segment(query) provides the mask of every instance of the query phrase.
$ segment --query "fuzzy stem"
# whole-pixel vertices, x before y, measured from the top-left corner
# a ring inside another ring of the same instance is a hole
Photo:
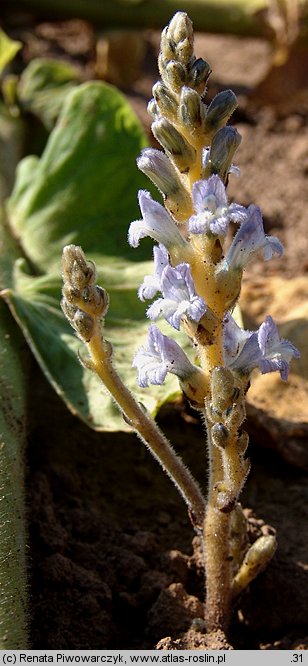
[[[218,629],[227,630],[229,622],[232,593],[232,576],[230,554],[230,532],[231,512],[224,513],[218,508],[217,501],[218,487],[224,478],[223,464],[221,451],[213,444],[210,431],[210,422],[205,412],[205,419],[207,430],[207,440],[209,467],[208,492],[203,530],[203,543],[205,562],[206,588],[206,597],[205,618],[208,631],[214,631]],[[210,260],[206,266],[207,280],[200,283],[199,290],[206,291],[205,298],[213,307],[216,303],[216,312],[221,320],[215,343],[208,346],[199,345],[199,355],[201,367],[210,374],[214,367],[223,365],[222,324],[222,318],[224,307],[223,299],[217,293],[214,275],[215,266]],[[198,281],[205,270],[205,264],[200,259],[202,255],[198,253],[194,272]],[[209,258],[213,253],[213,248],[209,247]]]
[[[206,575],[206,600],[205,621],[208,632],[220,629],[226,632],[228,629],[231,604],[231,572],[229,547],[230,527],[230,514],[223,514],[215,507],[213,502],[212,493],[210,493],[208,501],[208,506],[204,523],[203,539],[206,553],[205,557]]]
[[[100,378],[132,427],[147,446],[169,476],[173,481],[187,504],[194,524],[201,526],[204,516],[205,500],[197,483],[182,461],[177,455],[154,421],[135,400],[113,367],[111,360],[111,355],[102,338],[100,329],[97,324],[95,332],[87,346],[91,356],[91,367]]]
[[[205,558],[206,588],[206,601],[205,616],[207,631],[214,631],[221,628],[225,632],[228,628],[231,604],[232,588],[232,583],[230,553],[230,532],[231,512],[223,513],[217,506],[218,485],[222,481],[223,471],[222,458],[220,450],[214,446],[211,437],[209,424],[207,421],[207,443],[210,463],[209,468],[209,485],[206,510],[203,531],[203,542]]]

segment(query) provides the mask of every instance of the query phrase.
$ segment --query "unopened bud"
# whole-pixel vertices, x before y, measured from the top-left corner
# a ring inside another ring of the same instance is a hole
[[[81,247],[73,245],[68,245],[64,247],[62,257],[63,274],[64,282],[67,282],[76,288],[81,290],[86,286],[95,282],[96,276],[96,272],[94,264],[92,262],[88,262]]]
[[[137,158],[137,166],[142,172],[150,178],[163,195],[165,201],[165,205],[177,220],[180,212],[183,215],[185,220],[189,217],[191,206],[191,199],[188,192],[184,187],[177,171],[165,153],[159,150],[152,148],[145,148],[142,152],[139,158]]]
[[[147,108],[148,113],[152,116],[153,119],[157,119],[158,118],[160,114],[159,109],[154,99],[152,98],[149,102]]]
[[[167,33],[168,37],[176,46],[180,45],[182,41],[189,40],[192,45],[193,37],[193,26],[192,22],[187,13],[178,11],[172,18],[167,27]]]
[[[175,93],[179,93],[183,85],[185,85],[187,76],[185,67],[180,63],[173,60],[165,65],[162,75],[163,80],[166,85]]]
[[[88,314],[78,309],[76,312],[72,321],[72,324],[81,340],[85,342],[89,342],[93,335],[95,326],[95,322],[93,318]]]
[[[184,86],[181,91],[178,115],[179,121],[190,131],[192,135],[196,134],[200,134],[200,130],[203,129],[204,121],[205,107],[200,98],[199,94],[194,89]]]
[[[106,315],[109,305],[109,296],[106,290],[99,286],[91,286],[85,288],[82,293],[82,297],[86,306],[88,313],[94,316],[98,317]]]
[[[66,301],[70,304],[74,305],[78,305],[78,303],[81,299],[81,291],[75,287],[68,283],[63,284],[63,289],[62,291]]]
[[[218,130],[224,126],[236,108],[238,104],[236,96],[232,90],[225,90],[216,95],[206,110],[204,129],[205,134],[211,139]]]
[[[170,156],[181,173],[187,173],[192,165],[194,164],[196,157],[196,151],[167,119],[162,118],[152,124],[152,130],[155,137],[163,147],[168,155]]]
[[[218,174],[223,182],[226,182],[227,178],[232,162],[233,156],[241,141],[241,137],[238,131],[234,128],[230,126],[227,126],[220,129],[214,136],[210,150],[209,158],[210,174]]]
[[[205,92],[206,86],[207,81],[212,71],[209,64],[201,58],[194,61],[189,70],[187,80],[187,85],[192,88],[202,96]]]
[[[165,84],[160,81],[158,81],[153,87],[152,91],[155,102],[161,114],[162,115],[170,117],[171,119],[176,117],[177,113],[178,105],[177,101],[175,97]]]
[[[63,312],[66,317],[71,324],[72,322],[77,310],[77,307],[73,305],[64,297],[61,301],[60,305]]]
[[[274,555],[277,545],[276,537],[272,535],[260,536],[252,545],[247,552],[241,565],[239,570],[234,578],[232,588],[233,596],[236,596],[242,592],[250,583],[267,565]]]

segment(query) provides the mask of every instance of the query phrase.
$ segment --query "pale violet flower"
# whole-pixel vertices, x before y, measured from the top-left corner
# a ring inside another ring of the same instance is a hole
[[[190,362],[186,355],[178,344],[172,339],[162,334],[160,330],[154,325],[150,325],[148,335],[147,345],[140,348],[137,352],[132,363],[132,367],[137,368],[138,374],[138,384],[142,387],[146,387],[150,384],[162,385],[168,372],[176,375],[182,380],[186,379],[196,370]]]
[[[162,273],[164,269],[169,263],[169,256],[168,252],[164,246],[160,244],[161,245],[153,247],[154,269],[154,275],[146,275],[143,281],[138,290],[138,295],[141,300],[150,299],[154,297],[161,289],[161,281]]]
[[[147,314],[150,319],[155,320],[162,314],[169,324],[178,330],[180,329],[181,319],[184,315],[191,321],[199,322],[206,310],[206,305],[203,299],[196,294],[189,264],[182,263],[175,267],[171,267],[168,263],[163,270],[160,279],[160,290],[162,294],[162,298],[158,298],[147,310]],[[153,288],[156,288],[156,279],[154,275]]]
[[[211,233],[215,235],[226,235],[230,221],[241,222],[245,220],[246,216],[246,211],[245,207],[235,203],[229,204],[224,184],[218,175],[213,175],[205,180],[200,180],[194,183],[192,190],[192,196],[193,204],[196,215],[191,216],[189,223],[189,232],[196,234]]]
[[[142,220],[133,221],[130,225],[128,235],[129,244],[133,247],[138,247],[140,239],[148,236],[159,243],[161,243],[167,248],[171,248],[177,246],[183,247],[188,245],[187,241],[183,237],[172,218],[163,206],[159,203],[153,200],[149,192],[141,190],[138,193],[139,204],[142,215]]]
[[[280,257],[283,252],[283,248],[282,244],[277,237],[265,235],[264,231],[261,210],[256,206],[252,204],[247,208],[247,216],[235,236],[223,262],[222,268],[226,269],[230,268],[235,269],[243,269],[254,255],[258,252],[262,250],[264,260],[270,260],[276,252]]]
[[[246,375],[249,375],[253,369],[258,368],[264,374],[275,371],[279,371],[282,380],[287,380],[289,368],[289,364],[292,358],[299,358],[300,354],[296,347],[287,340],[280,337],[277,327],[271,316],[268,316],[256,332],[245,331],[241,329],[230,315],[227,315],[224,322],[223,339],[225,360],[227,367]]]

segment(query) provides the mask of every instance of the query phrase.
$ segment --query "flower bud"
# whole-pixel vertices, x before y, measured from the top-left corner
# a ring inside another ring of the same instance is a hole
[[[96,316],[105,316],[108,310],[109,304],[109,296],[106,290],[99,286],[89,286],[84,289],[82,293],[82,297],[86,307],[87,312],[91,315]]]
[[[93,318],[88,314],[78,309],[75,314],[73,319],[71,323],[75,329],[80,339],[85,342],[89,342],[93,335],[95,326],[95,322]]]
[[[242,592],[250,583],[267,565],[272,558],[276,550],[277,544],[276,537],[272,535],[260,536],[252,545],[247,552],[242,563],[239,570],[234,578],[232,588],[233,596],[236,596]]]
[[[167,63],[164,68],[162,75],[163,80],[166,85],[171,88],[172,92],[179,93],[182,87],[186,82],[186,71],[184,66],[180,63],[173,60]]]
[[[81,291],[75,287],[68,283],[65,283],[63,287],[63,295],[68,303],[72,305],[77,305],[81,298]]]
[[[160,81],[158,81],[153,87],[152,91],[155,102],[161,114],[161,115],[170,117],[171,119],[176,117],[177,113],[178,106],[177,101],[175,97],[165,84]]]
[[[234,128],[230,126],[227,126],[220,129],[214,136],[210,150],[209,158],[210,174],[218,174],[223,182],[226,182],[234,154],[241,141],[241,137],[238,131]]]
[[[181,91],[178,113],[178,120],[190,131],[192,135],[196,134],[200,134],[200,129],[203,129],[204,123],[205,106],[201,101],[199,94],[194,89],[184,86]]]
[[[157,119],[160,115],[159,109],[154,99],[152,98],[149,102],[147,108],[147,112],[151,115],[153,119]]]
[[[206,86],[207,81],[212,71],[209,64],[201,58],[194,61],[189,70],[187,80],[187,85],[194,89],[198,93],[202,96],[205,92]]]
[[[196,151],[167,119],[163,118],[158,120],[152,124],[152,131],[155,137],[163,147],[168,155],[170,156],[181,173],[187,173],[192,165],[194,164],[196,157]]]
[[[60,305],[63,312],[66,317],[71,324],[78,308],[74,305],[72,305],[64,296],[61,301]]]
[[[87,262],[86,258],[81,247],[73,245],[68,245],[64,247],[62,257],[63,274],[64,282],[67,282],[76,288],[82,290],[86,285],[95,283],[96,277],[96,272],[94,264],[91,262]]]
[[[211,139],[218,130],[224,126],[238,105],[237,99],[232,90],[225,90],[216,95],[206,110],[204,129],[206,135]]]
[[[150,178],[163,195],[165,206],[175,218],[179,221],[187,220],[191,210],[191,198],[181,181],[178,172],[175,168],[170,160],[164,152],[151,148],[145,148],[142,152],[139,158],[137,158],[137,166],[142,172]]]
[[[190,44],[191,53],[190,51],[190,58],[192,54],[193,34],[193,25],[191,20],[185,12],[178,11],[172,18],[167,28],[167,32],[168,38],[175,44],[176,50],[180,47],[182,42],[188,41]]]

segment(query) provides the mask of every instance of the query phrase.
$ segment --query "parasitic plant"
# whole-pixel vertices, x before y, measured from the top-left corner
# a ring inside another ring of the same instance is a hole
[[[175,339],[165,336],[154,323],[150,324],[147,341],[140,347],[132,361],[141,387],[163,383],[168,372],[175,374],[186,397],[193,407],[201,413],[206,427],[207,456],[209,463],[207,493],[203,492],[152,418],[134,398],[119,376],[114,365],[112,345],[104,338],[104,318],[107,313],[109,298],[107,292],[96,284],[96,268],[77,245],[67,245],[63,252],[63,291],[62,308],[77,335],[87,346],[89,358],[80,360],[102,380],[127,421],[140,437],[176,485],[187,504],[191,520],[203,543],[206,586],[205,623],[207,631],[228,630],[232,601],[268,563],[277,547],[274,535],[262,536],[249,546],[245,536],[246,524],[239,497],[249,471],[249,461],[246,455],[248,436],[243,427],[245,416],[245,399],[252,371],[258,369],[262,374],[278,370],[283,381],[287,379],[290,359],[299,355],[297,349],[285,339],[281,339],[274,321],[269,315],[256,332],[243,330],[232,315],[240,293],[243,270],[256,253],[262,253],[265,261],[282,254],[283,248],[278,238],[265,235],[260,208],[252,204],[247,207],[229,201],[226,190],[230,173],[238,172],[231,162],[240,143],[240,134],[227,123],[238,103],[231,89],[218,93],[208,106],[203,101],[211,69],[208,63],[194,55],[192,24],[186,13],[178,12],[163,31],[158,62],[161,79],[154,86],[148,112],[153,116],[152,132],[162,149],[145,148],[137,160],[138,168],[150,178],[162,194],[164,205],[152,199],[147,191],[140,191],[138,196],[142,219],[131,223],[128,235],[129,244],[136,249],[143,237],[149,236],[155,241],[153,274],[145,276],[137,294],[142,301],[154,299],[147,309],[147,315],[152,323],[163,317],[175,331],[183,329],[191,341],[193,353],[190,360]],[[227,243],[231,222],[237,229],[232,240]]]

